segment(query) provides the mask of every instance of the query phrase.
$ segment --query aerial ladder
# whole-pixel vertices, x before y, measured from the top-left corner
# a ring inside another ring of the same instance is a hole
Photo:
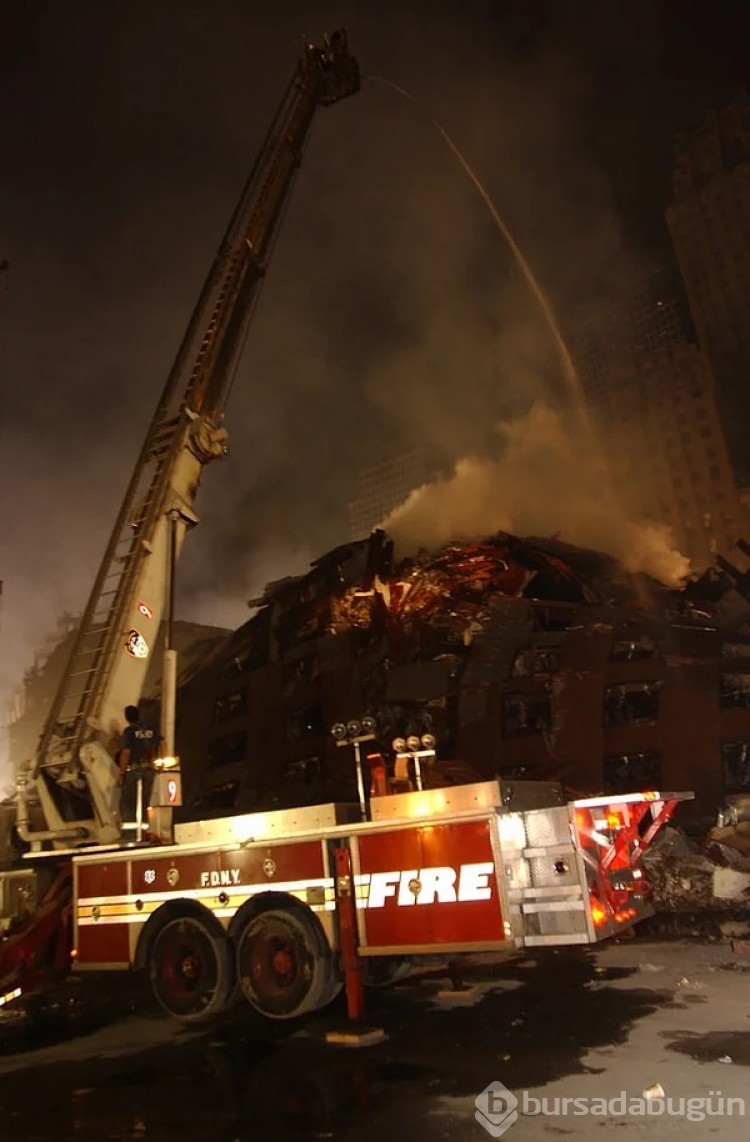
[[[357,61],[349,54],[345,32],[339,29],[318,46],[306,43],[215,257],[153,415],[78,629],[67,667],[42,732],[37,753],[18,775],[18,829],[21,839],[35,847],[63,848],[117,842],[120,834],[110,795],[116,772],[112,758],[120,736],[124,706],[136,703],[142,692],[157,631],[170,608],[175,562],[187,530],[197,522],[194,505],[203,468],[227,452],[228,435],[223,423],[224,407],[244,345],[271,253],[318,106],[328,106],[358,91],[360,83]],[[45,829],[31,828],[28,805],[33,786],[41,805]],[[173,719],[163,690],[162,729],[168,751],[173,749]],[[164,688],[174,691],[176,669],[173,656],[165,655]]]

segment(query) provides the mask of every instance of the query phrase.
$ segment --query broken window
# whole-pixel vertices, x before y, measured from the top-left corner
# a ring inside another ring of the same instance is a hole
[[[658,753],[646,752],[605,757],[603,763],[603,777],[605,792],[615,794],[659,789],[661,784],[661,761]]]
[[[528,734],[552,732],[552,711],[550,695],[544,694],[530,694],[521,696],[505,696],[502,701],[502,731],[505,737],[519,736]]]
[[[310,654],[284,663],[282,669],[282,674],[284,685],[299,681],[313,682],[319,675],[319,662],[317,654]]]
[[[725,673],[720,676],[720,705],[724,708],[750,708],[750,674],[730,673]]]
[[[234,677],[267,664],[269,659],[269,645],[271,608],[266,608],[257,614],[242,632],[244,638],[243,645],[237,646],[222,671],[222,678],[226,679]]]
[[[216,738],[208,744],[207,763],[209,768],[216,768],[243,760],[246,754],[247,734],[243,731]]]
[[[213,721],[217,723],[228,720],[237,715],[245,710],[246,704],[247,692],[245,688],[225,695],[219,696],[216,701],[214,706]]]
[[[619,638],[613,644],[609,660],[620,661],[634,661],[654,658],[657,653],[657,647],[655,641],[649,634],[636,634],[629,638]]]
[[[324,733],[322,712],[320,708],[316,706],[296,711],[286,717],[286,736],[289,741],[298,741],[311,736],[318,736]]]
[[[550,648],[530,647],[522,650],[517,653],[514,659],[511,672],[513,676],[534,676],[555,674],[560,669],[560,653],[558,648]]]
[[[653,723],[658,719],[661,682],[635,682],[609,686],[605,688],[604,701],[604,727],[610,726]]]
[[[733,792],[750,791],[750,739],[741,739],[722,743],[721,750],[724,772],[724,779],[726,792]]]

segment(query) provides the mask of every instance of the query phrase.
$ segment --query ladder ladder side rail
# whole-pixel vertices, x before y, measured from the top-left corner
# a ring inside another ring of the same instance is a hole
[[[246,274],[248,255],[247,237],[258,210],[258,203],[264,199],[270,172],[278,162],[278,155],[285,150],[288,127],[300,99],[300,85],[297,80],[288,91],[278,113],[275,130],[268,135],[263,151],[245,188],[236,213],[236,222],[228,239],[225,257],[228,272],[220,285],[207,327],[210,331],[201,345],[193,365],[186,395],[186,401],[192,409],[210,415],[218,409],[220,401],[213,400],[209,409],[203,399],[204,387],[212,382],[214,387],[213,366],[220,353],[226,334],[227,323],[231,320]],[[303,92],[309,105],[309,118],[314,114],[316,93],[310,92],[308,83]]]
[[[172,479],[176,459],[188,446],[188,425],[173,441],[166,462],[156,474],[150,492],[151,502],[135,541],[133,552],[125,568],[121,582],[111,613],[111,620],[106,635],[98,668],[100,672],[102,684],[110,676],[116,657],[123,649],[123,637],[128,613],[132,611],[142,578],[142,572],[145,564],[152,556],[152,543],[156,528],[174,507],[172,492]],[[87,717],[97,719],[99,711],[106,700],[106,686],[102,685],[92,691],[87,702]]]
[[[260,185],[254,200],[252,212],[247,216],[245,229],[238,237],[240,256],[236,271],[231,301],[224,304],[213,340],[212,350],[205,361],[195,387],[195,404],[203,414],[213,418],[220,412],[245,342],[252,316],[258,301],[271,250],[280,228],[280,223],[288,204],[318,100],[320,81],[319,74],[313,70],[310,76],[298,82],[280,131],[264,166],[257,172]]]
[[[40,739],[33,771],[33,776],[48,751],[51,739],[55,733],[60,713],[69,692],[69,684],[72,668],[86,641],[93,618],[96,613],[104,584],[108,577],[124,531],[127,527],[133,503],[138,494],[144,470],[149,461],[149,447],[153,431],[152,425],[148,432],[134,469],[79,625],[62,679],[46,720]],[[92,676],[98,669],[99,656],[88,673]]]
[[[61,720],[66,726],[73,725],[72,733],[66,736],[66,741],[73,741],[77,749],[82,742],[92,701],[89,683],[100,672],[107,631],[112,625],[112,619],[122,587],[123,578],[137,545],[138,537],[130,528],[134,503],[151,494],[164,460],[151,454],[154,433],[149,431],[127,489],[96,579],[83,614],[57,694],[41,736],[34,771],[44,762],[51,740]],[[95,623],[103,624],[98,643],[87,646]],[[105,617],[100,614],[101,601],[106,597],[112,598]],[[84,670],[74,670],[76,663],[83,658],[89,659]],[[171,429],[173,441],[182,425],[176,420]],[[115,590],[103,591],[105,585],[111,588],[113,579],[117,579]],[[65,710],[66,702],[75,705],[74,711]],[[153,470],[151,477],[145,479],[150,466]],[[156,427],[163,432],[163,425],[160,421]],[[119,550],[127,542],[128,551]],[[73,678],[81,680],[72,686]]]
[[[191,359],[195,354],[209,322],[209,316],[215,305],[215,300],[222,287],[227,265],[238,246],[237,237],[245,227],[247,213],[251,206],[259,172],[265,161],[265,154],[278,130],[288,103],[293,94],[296,81],[296,75],[289,83],[281,99],[249,175],[244,185],[202,287],[160,398],[158,407],[167,410],[179,393],[183,405],[191,406],[191,396],[186,383],[191,371]]]

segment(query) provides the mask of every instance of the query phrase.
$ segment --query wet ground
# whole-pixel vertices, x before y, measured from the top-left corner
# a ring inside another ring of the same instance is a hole
[[[747,1097],[750,1112],[750,961],[734,955],[729,946],[686,941],[657,942],[637,940],[592,951],[570,949],[494,963],[488,956],[467,973],[479,989],[468,1004],[438,998],[447,981],[439,969],[370,995],[370,1020],[388,1031],[386,1042],[354,1051],[325,1045],[323,1034],[342,1014],[336,1007],[298,1025],[271,1029],[244,1012],[206,1029],[186,1031],[160,1015],[134,979],[111,976],[102,981],[78,980],[32,1007],[0,1012],[0,1139],[28,1142],[93,1142],[147,1140],[193,1142],[332,1138],[355,1142],[463,1139],[479,1142],[489,1136],[474,1118],[474,1099],[492,1080],[499,1080],[519,1097],[560,1097],[611,1098],[622,1090],[639,1099],[644,1089],[659,1082],[670,1097]],[[678,1117],[523,1115],[507,1126],[511,1142],[565,1135],[602,1138],[601,1129],[613,1125],[642,1137],[747,1138],[748,1117],[713,1117],[700,1122]]]

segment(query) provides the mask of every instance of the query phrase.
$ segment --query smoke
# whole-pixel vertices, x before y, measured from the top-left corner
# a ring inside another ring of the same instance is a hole
[[[496,426],[503,454],[492,459],[469,457],[459,460],[451,477],[421,486],[382,523],[395,542],[400,555],[412,553],[421,546],[432,551],[448,541],[480,541],[499,531],[557,537],[567,542],[603,551],[617,558],[629,572],[646,572],[669,586],[678,586],[690,572],[689,561],[675,548],[668,528],[657,523],[630,518],[594,443],[585,428],[566,427],[559,414],[542,402],[535,402],[526,415]]]

